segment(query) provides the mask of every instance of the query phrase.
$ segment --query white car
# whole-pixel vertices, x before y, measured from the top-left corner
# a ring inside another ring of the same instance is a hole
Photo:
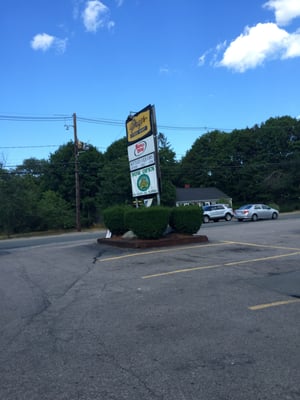
[[[277,219],[279,215],[279,211],[267,205],[263,204],[247,204],[234,211],[234,215],[240,222],[244,220],[249,220],[256,221],[260,219]]]
[[[217,222],[222,219],[229,221],[231,220],[234,214],[232,208],[225,204],[215,204],[213,205],[208,205],[203,207],[203,223],[207,223],[211,221]]]

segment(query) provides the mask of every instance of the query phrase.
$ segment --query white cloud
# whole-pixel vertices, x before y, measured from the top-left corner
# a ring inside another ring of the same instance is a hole
[[[285,49],[284,53],[282,57],[283,59],[288,58],[300,57],[300,32],[295,32],[297,33],[290,34],[286,39],[284,45],[285,43]]]
[[[66,48],[67,43],[67,39],[61,39],[51,35],[44,33],[40,34],[35,35],[31,41],[31,45],[32,49],[37,51],[40,50],[45,52],[51,48],[53,48],[59,53],[64,53]]]
[[[241,73],[245,72],[246,70],[255,68],[262,65],[269,60],[282,60],[290,58],[300,57],[300,30],[294,32],[290,32],[280,27],[288,24],[296,18],[300,17],[300,0],[269,0],[262,6],[275,12],[276,23],[259,23],[254,26],[245,28],[244,32],[232,41],[228,46],[226,42],[216,46],[213,51],[209,50],[202,55],[198,60],[198,66],[203,65],[206,61],[208,53],[212,53],[210,64],[214,66],[225,67]]]
[[[214,67],[217,63],[218,65],[217,61],[220,53],[226,48],[227,44],[227,42],[225,41],[221,43],[220,43],[214,48],[212,48],[203,53],[198,59],[198,66],[200,67],[205,65],[206,61],[210,58],[209,64]]]
[[[47,34],[45,33],[41,33],[43,34],[39,34],[35,35],[31,42],[31,47],[35,50],[39,50],[46,51],[52,46],[55,39],[55,37]]]
[[[91,0],[87,1],[85,9],[82,14],[84,25],[88,32],[96,32],[100,28],[106,28],[110,29],[114,27],[115,23],[110,20],[110,11],[108,7],[98,0]]]
[[[300,1],[298,0],[268,0],[263,6],[267,8],[275,11],[275,15],[276,21],[277,24],[282,26],[287,25],[294,19],[298,17],[300,17]]]
[[[239,72],[243,72],[250,68],[254,68],[262,64],[268,58],[278,58],[278,55],[282,55],[285,50],[287,52],[291,44],[288,33],[273,23],[260,24],[260,23],[255,26],[250,28],[248,26],[243,33],[231,43],[224,53],[223,57],[219,65],[233,69]]]
[[[57,52],[59,53],[63,53],[65,52],[68,40],[69,39],[63,39],[55,38],[54,44]]]

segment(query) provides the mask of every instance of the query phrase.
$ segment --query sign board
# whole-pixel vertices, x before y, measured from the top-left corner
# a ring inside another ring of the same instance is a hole
[[[143,168],[147,166],[151,165],[155,163],[155,155],[154,153],[150,153],[150,154],[144,156],[133,160],[129,162],[130,170],[131,171],[133,171],[137,169]]]
[[[152,133],[152,126],[151,115],[152,107],[148,106],[142,110],[134,115],[127,118],[126,122],[126,126],[127,140],[128,144],[131,144],[143,138]]]
[[[133,197],[144,196],[157,193],[159,192],[158,187],[158,183],[156,165],[152,165],[147,167],[131,172],[131,177],[132,193]]]
[[[155,152],[154,137],[155,136],[151,135],[127,147],[129,161],[131,161],[143,156],[150,154]]]
[[[157,133],[155,111],[154,106],[149,105],[135,114],[128,117],[126,121],[127,147],[130,171],[132,191],[133,197],[146,196],[157,194],[158,202],[159,205],[160,185],[160,178],[157,143],[156,141]]]
[[[131,171],[145,167],[155,163],[155,151],[154,136],[152,135],[127,147],[130,170]]]

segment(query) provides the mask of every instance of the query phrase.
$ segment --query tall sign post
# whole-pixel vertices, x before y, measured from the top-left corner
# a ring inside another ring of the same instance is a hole
[[[154,105],[149,105],[133,115],[128,116],[126,123],[127,145],[128,155],[131,179],[132,192],[132,196],[137,199],[139,197],[146,199],[155,195],[157,196],[157,204],[160,205],[160,173],[157,138],[157,132],[155,110]]]

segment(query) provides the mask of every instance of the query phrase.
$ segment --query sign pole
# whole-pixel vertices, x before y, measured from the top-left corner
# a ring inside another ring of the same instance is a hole
[[[157,200],[157,205],[160,206],[160,202],[161,182],[161,173],[159,160],[158,145],[157,125],[156,120],[156,114],[154,104],[152,107],[152,114],[153,122],[152,120],[153,128],[153,133],[155,140],[155,145],[156,149],[155,153],[157,172],[158,185]]]

